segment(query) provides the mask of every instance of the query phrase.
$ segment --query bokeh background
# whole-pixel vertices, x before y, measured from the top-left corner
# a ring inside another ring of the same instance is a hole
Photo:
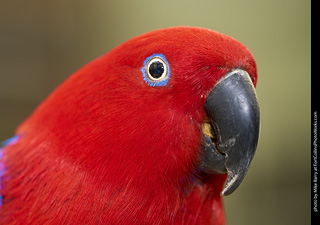
[[[187,0],[183,1],[171,0],[150,1],[110,0],[57,0],[53,1],[31,0],[0,0],[0,140],[11,137],[15,129],[50,92],[73,72],[89,61],[106,52],[115,46],[132,37],[155,29],[180,25],[204,27],[219,31],[237,39],[246,45],[252,52],[257,62],[259,79],[257,89],[261,110],[261,131],[259,144],[255,158],[245,180],[235,193],[225,198],[225,206],[229,225],[261,225],[280,224],[301,225],[310,224],[311,206],[310,168],[311,132],[310,92],[311,76],[311,14],[311,2],[307,0],[196,0]]]

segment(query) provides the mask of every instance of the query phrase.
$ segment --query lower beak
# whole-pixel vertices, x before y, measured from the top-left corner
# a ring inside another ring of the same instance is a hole
[[[212,130],[210,134],[204,131],[203,145],[204,155],[201,161],[201,170],[207,173],[228,173],[227,181],[220,195],[229,195],[239,186],[247,172],[256,150],[259,133],[260,116],[259,107],[255,90],[252,82],[247,72],[239,69],[230,72],[217,83],[208,96],[205,103],[205,110],[210,121],[210,125]]]

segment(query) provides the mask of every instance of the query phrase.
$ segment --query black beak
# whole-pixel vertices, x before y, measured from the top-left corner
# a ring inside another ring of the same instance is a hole
[[[210,134],[204,131],[203,147],[204,149],[204,156],[201,162],[201,170],[207,173],[228,173],[227,181],[221,195],[229,195],[238,187],[246,174],[257,147],[259,132],[260,116],[259,107],[255,90],[252,82],[247,72],[239,69],[230,72],[215,85],[206,100],[205,106],[205,110],[210,121],[208,123],[212,130]]]

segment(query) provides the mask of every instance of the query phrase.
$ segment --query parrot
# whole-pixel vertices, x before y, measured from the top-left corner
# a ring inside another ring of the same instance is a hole
[[[222,33],[205,28],[184,26],[156,29],[130,39],[90,62],[75,72],[54,90],[17,129],[13,137],[3,142],[0,147],[0,224],[115,224],[190,225],[201,224],[223,225],[227,222],[223,198],[235,191],[246,175],[257,148],[260,125],[260,111],[255,87],[257,83],[257,67],[254,57],[247,47],[238,41]]]

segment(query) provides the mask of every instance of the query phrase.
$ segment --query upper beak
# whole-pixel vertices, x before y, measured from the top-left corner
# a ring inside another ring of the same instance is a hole
[[[229,195],[238,187],[246,174],[257,147],[259,133],[260,115],[258,102],[254,86],[247,72],[243,70],[238,69],[230,72],[217,83],[208,96],[205,103],[205,110],[211,122],[212,135],[205,132],[203,141],[204,155],[201,161],[201,169],[208,173],[228,173],[227,181],[220,195]]]

